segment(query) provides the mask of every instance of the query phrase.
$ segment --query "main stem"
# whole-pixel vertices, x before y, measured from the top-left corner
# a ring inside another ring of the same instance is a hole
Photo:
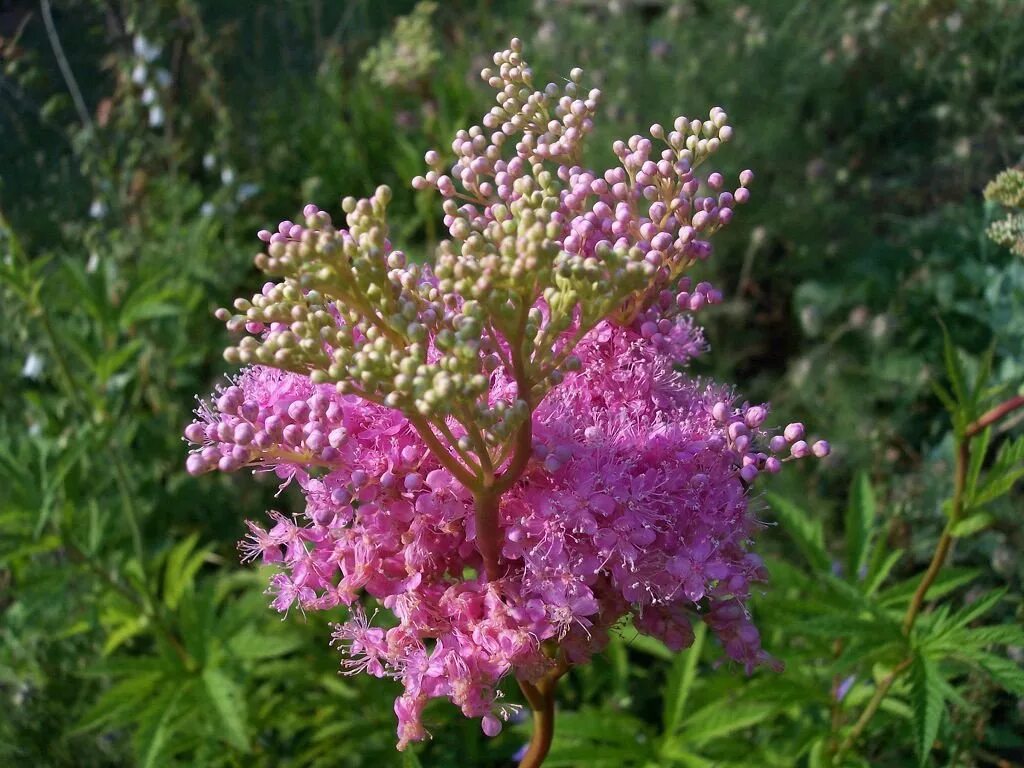
[[[501,575],[499,562],[501,546],[499,523],[499,502],[500,494],[492,487],[479,492],[475,496],[475,523],[477,548],[484,562],[485,572],[488,582],[493,582],[500,579]]]
[[[555,668],[548,672],[536,684],[523,679],[518,680],[521,689],[533,713],[533,729],[527,751],[519,763],[517,768],[540,768],[549,751],[554,737],[555,693],[558,681],[569,669],[569,665],[563,658]]]

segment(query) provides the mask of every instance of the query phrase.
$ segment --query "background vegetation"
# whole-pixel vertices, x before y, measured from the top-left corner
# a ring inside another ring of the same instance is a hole
[[[693,372],[737,381],[747,397],[773,401],[777,423],[803,419],[835,446],[825,466],[784,473],[757,506],[766,526],[759,540],[774,579],[752,606],[769,648],[788,668],[744,677],[704,637],[680,656],[625,627],[601,661],[571,674],[562,688],[553,766],[1024,765],[1022,546],[1020,419],[1012,416],[973,439],[968,487],[954,500],[954,466],[971,421],[1024,383],[1024,259],[984,237],[1003,209],[981,197],[985,183],[1024,154],[1024,6],[1014,0],[628,2],[453,0],[421,10],[391,35],[412,2],[355,0],[0,0],[0,475],[0,764],[42,766],[253,766],[510,765],[526,731],[512,727],[492,741],[445,705],[430,709],[432,741],[405,757],[393,752],[393,684],[340,676],[324,622],[294,614],[282,623],[261,594],[266,575],[236,562],[243,521],[297,500],[247,476],[190,479],[180,436],[198,393],[222,381],[224,335],[210,312],[253,285],[254,232],[313,201],[325,208],[386,182],[396,190],[394,236],[426,254],[437,237],[436,202],[408,188],[423,155],[484,111],[488,97],[475,75],[489,52],[520,35],[537,72],[553,77],[579,64],[606,95],[598,147],[655,122],[723,105],[738,130],[722,170],[756,169],[755,199],[724,236],[705,274],[728,295],[707,323],[714,350]],[[957,546],[908,628],[913,594],[944,530]],[[882,686],[888,693],[858,732],[858,720]]]

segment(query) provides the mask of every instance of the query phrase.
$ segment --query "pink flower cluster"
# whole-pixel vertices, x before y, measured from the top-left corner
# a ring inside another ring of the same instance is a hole
[[[405,417],[394,411],[310,382],[307,377],[264,367],[251,367],[187,428],[186,437],[198,447],[187,463],[192,472],[250,465],[269,469],[300,486],[306,498],[306,513],[292,520],[274,512],[269,531],[251,522],[244,555],[283,567],[270,581],[276,610],[352,608],[334,634],[347,653],[346,668],[400,679],[406,688],[396,703],[400,747],[426,736],[419,715],[430,697],[447,697],[492,735],[509,709],[501,704],[498,682],[509,672],[538,675],[552,664],[544,645],[555,640],[573,664],[583,663],[604,647],[610,631],[631,613],[636,627],[678,650],[692,642],[692,622],[702,617],[721,639],[728,655],[749,669],[768,659],[744,606],[751,584],[766,577],[760,558],[747,549],[756,524],[748,511],[746,486],[759,471],[778,472],[784,454],[805,455],[802,426],[792,425],[771,439],[764,430],[765,406],[735,406],[731,391],[689,379],[676,371],[675,362],[702,349],[699,332],[684,318],[651,334],[645,320],[627,328],[602,322],[576,349],[582,365],[546,398],[534,414],[534,459],[520,481],[503,497],[500,513],[503,578],[487,583],[476,546],[472,496],[435,461]],[[371,623],[362,605],[372,601],[395,617]],[[673,356],[660,351],[654,336],[672,340]],[[824,455],[828,445],[818,442],[813,453]]]
[[[722,299],[718,290],[683,274],[711,253],[710,238],[749,197],[750,171],[730,193],[721,174],[696,171],[733,135],[724,112],[716,107],[705,122],[679,117],[668,133],[660,125],[613,146],[620,165],[599,173],[579,164],[601,93],[581,90],[579,69],[566,85],[535,90],[517,40],[482,75],[499,93],[483,124],[458,133],[447,173],[440,152],[427,152],[428,172],[412,184],[440,191],[450,240],[442,242],[433,266],[412,264],[387,240],[387,188],[364,200],[345,199],[346,229],[312,204],[304,209],[304,225],[287,221],[258,235],[268,245],[256,265],[282,280],[217,315],[247,336],[225,356],[250,367],[187,427],[189,472],[267,469],[302,488],[307,509],[293,519],[274,513],[269,531],[251,522],[244,557],[280,565],[270,588],[278,611],[350,609],[334,633],[349,671],[398,678],[405,688],[396,702],[399,748],[426,736],[420,716],[428,699],[446,697],[493,736],[510,710],[501,700],[499,682],[512,672],[527,692],[604,649],[610,633],[627,622],[678,650],[690,645],[695,619],[707,622],[730,657],[749,669],[769,659],[745,607],[753,583],[766,578],[762,562],[749,548],[757,524],[748,509],[748,488],[761,472],[776,473],[787,460],[828,454],[827,442],[808,443],[800,423],[771,435],[766,405],[741,403],[730,389],[684,376],[679,368],[706,347],[691,314]]]

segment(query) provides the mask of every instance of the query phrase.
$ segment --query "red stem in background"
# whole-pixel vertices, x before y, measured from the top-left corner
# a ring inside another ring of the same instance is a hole
[[[989,410],[975,421],[968,425],[965,431],[965,438],[971,438],[978,434],[1014,410],[1024,406],[1024,395],[1018,395],[1009,399]]]

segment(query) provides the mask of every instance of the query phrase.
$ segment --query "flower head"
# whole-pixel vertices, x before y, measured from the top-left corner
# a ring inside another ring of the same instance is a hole
[[[395,676],[405,687],[397,702],[399,748],[426,735],[419,718],[427,699],[446,697],[493,736],[500,728],[499,681],[511,672],[528,681],[591,659],[626,618],[677,650],[693,642],[693,622],[703,620],[720,638],[728,656],[748,669],[770,660],[745,607],[752,583],[766,579],[765,568],[749,546],[758,526],[748,507],[750,483],[792,459],[828,454],[827,442],[807,443],[800,423],[770,434],[767,405],[740,402],[731,388],[687,377],[679,367],[707,350],[693,314],[722,299],[717,289],[684,273],[711,254],[710,238],[748,198],[753,175],[745,170],[730,191],[721,173],[699,170],[733,134],[724,110],[714,108],[705,121],[684,118],[614,144],[619,165],[601,172],[581,166],[582,150],[598,110],[600,92],[583,88],[579,69],[564,84],[539,88],[516,40],[481,75],[497,92],[496,103],[479,124],[456,134],[447,164],[437,150],[426,153],[428,172],[412,184],[440,192],[448,233],[432,267],[412,263],[388,240],[386,187],[367,200],[345,199],[346,227],[310,204],[302,222],[285,221],[258,236],[267,246],[255,263],[278,281],[218,314],[232,330],[249,333],[225,356],[250,367],[187,427],[190,472],[263,468],[295,482],[306,496],[306,515],[292,521],[277,514],[269,531],[252,524],[242,552],[282,567],[271,583],[275,609],[350,607],[349,619],[334,629],[348,671]],[[371,598],[393,619],[374,625],[361,607]]]

